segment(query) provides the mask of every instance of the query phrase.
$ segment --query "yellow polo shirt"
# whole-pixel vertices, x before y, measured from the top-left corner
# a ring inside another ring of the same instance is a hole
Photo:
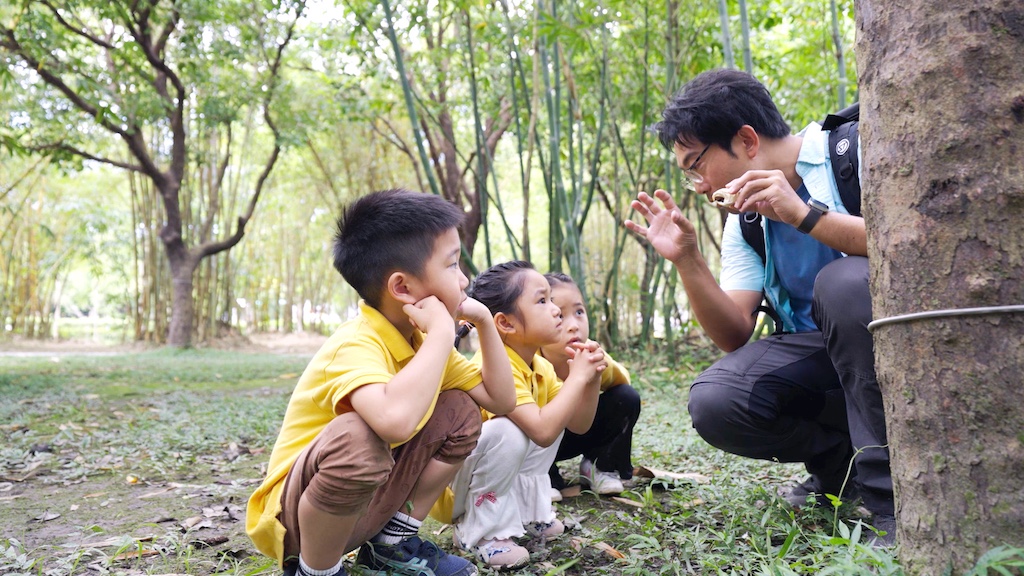
[[[601,374],[600,388],[602,392],[614,386],[622,384],[630,384],[630,376],[628,370],[622,365],[613,359],[605,351],[605,357],[608,362],[608,366]]]
[[[269,461],[267,476],[247,502],[246,530],[258,550],[268,556],[282,560],[285,529],[277,517],[281,510],[280,497],[285,478],[298,455],[326,426],[335,416],[353,411],[349,399],[351,392],[363,385],[386,383],[411,361],[423,341],[424,333],[415,330],[411,345],[379,311],[361,301],[358,316],[342,325],[319,350],[302,374],[291,396],[279,434]],[[481,382],[480,366],[470,362],[453,348],[429,409],[416,427],[417,434],[431,417],[439,392],[452,389],[470,390]]]
[[[510,360],[516,393],[516,406],[532,403],[542,407],[551,401],[560,390],[562,383],[557,377],[554,368],[548,360],[542,357],[539,353],[534,356],[532,366],[528,365],[512,348],[504,346]],[[431,508],[430,516],[442,523],[451,523],[454,507],[454,493],[449,485]],[[482,419],[486,421],[496,416],[481,408]],[[482,364],[482,356],[479,351],[471,361],[478,365]]]
[[[561,388],[562,383],[558,378],[551,363],[538,353],[532,358],[532,367],[511,348],[505,345],[506,352],[510,360],[516,393],[516,406],[535,402],[539,408],[549,403],[557,394]],[[482,355],[478,352],[471,360],[478,365],[482,363]],[[483,419],[487,420],[495,416],[482,408]]]

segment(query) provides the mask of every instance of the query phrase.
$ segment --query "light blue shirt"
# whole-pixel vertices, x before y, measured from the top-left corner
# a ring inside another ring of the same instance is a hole
[[[819,330],[811,317],[810,308],[814,279],[820,268],[845,254],[830,248],[786,224],[761,218],[765,231],[766,264],[742,237],[739,215],[729,214],[723,234],[720,285],[723,290],[735,290],[764,291],[769,302],[778,313],[787,332],[803,332]],[[845,214],[849,213],[842,201],[834,178],[828,150],[828,132],[822,131],[820,125],[812,123],[799,134],[804,137],[795,170],[804,182],[798,194],[804,199],[812,197],[828,205],[830,210]]]

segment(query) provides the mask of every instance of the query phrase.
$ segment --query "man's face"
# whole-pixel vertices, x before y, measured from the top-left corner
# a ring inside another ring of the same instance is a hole
[[[743,174],[746,169],[739,165],[739,159],[717,144],[707,145],[697,142],[690,144],[684,144],[676,142],[673,149],[677,164],[680,169],[699,175],[700,182],[690,178],[696,192],[703,195],[713,202],[711,195],[731,181]]]
[[[435,238],[432,254],[425,263],[421,272],[416,276],[415,291],[411,293],[418,301],[432,295],[437,297],[447,308],[455,319],[458,315],[460,306],[466,298],[465,290],[470,282],[459,266],[461,251],[461,243],[456,229],[452,228]]]

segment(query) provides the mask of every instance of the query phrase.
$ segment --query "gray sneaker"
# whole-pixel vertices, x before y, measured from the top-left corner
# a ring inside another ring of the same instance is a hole
[[[797,509],[820,506],[830,507],[831,503],[826,494],[836,494],[840,490],[824,488],[819,476],[813,475],[803,481],[789,488],[780,488],[779,494],[792,508]],[[845,502],[851,502],[857,499],[856,489],[849,482],[840,497]]]
[[[876,514],[871,518],[870,523],[875,532],[872,535],[868,542],[872,547],[879,548],[886,548],[896,546],[896,521],[894,515]]]

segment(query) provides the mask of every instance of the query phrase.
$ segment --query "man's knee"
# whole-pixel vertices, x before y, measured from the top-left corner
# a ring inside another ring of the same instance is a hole
[[[827,317],[830,322],[834,323],[846,321],[863,322],[865,314],[870,321],[871,308],[868,281],[869,268],[867,259],[858,255],[838,259],[825,266],[816,276],[813,293],[813,310],[816,321],[821,325],[822,319]]]
[[[710,444],[720,449],[732,452],[736,449],[730,432],[735,415],[736,400],[734,396],[737,390],[731,387],[709,382],[705,383],[697,382],[691,388],[689,396],[688,408],[694,428],[703,439]]]

